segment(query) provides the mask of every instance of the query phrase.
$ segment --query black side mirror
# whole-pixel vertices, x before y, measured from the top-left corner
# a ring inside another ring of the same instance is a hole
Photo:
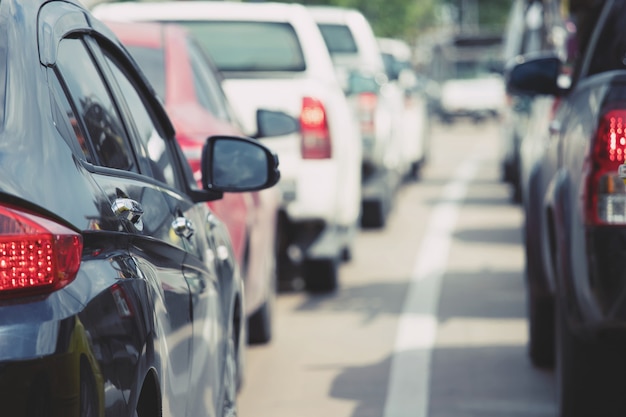
[[[202,161],[202,185],[207,190],[221,192],[238,192],[253,191],[268,188],[276,184],[281,176],[278,167],[278,157],[268,148],[254,139],[230,136],[211,136],[207,140],[203,150]]]
[[[506,86],[508,92],[512,94],[539,95],[557,95],[562,91],[558,83],[562,67],[562,62],[555,54],[546,54],[534,57],[526,56],[517,57],[508,64],[505,72]]]
[[[264,138],[288,135],[300,131],[300,121],[284,112],[259,109],[256,114],[257,126],[257,133],[254,138]]]

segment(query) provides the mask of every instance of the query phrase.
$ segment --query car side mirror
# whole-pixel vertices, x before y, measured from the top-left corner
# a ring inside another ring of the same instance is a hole
[[[278,156],[261,143],[253,139],[243,137],[227,136],[211,136],[207,140],[203,149],[202,160],[202,186],[207,190],[219,192],[237,192],[254,191],[268,188],[276,184],[281,176],[278,167]]]
[[[282,136],[294,133],[300,131],[300,121],[284,112],[259,109],[256,114],[257,126],[257,133],[254,138],[262,138]]]
[[[512,94],[535,95],[558,95],[562,90],[559,86],[559,79],[561,75],[562,61],[555,54],[547,54],[542,56],[534,57],[521,56],[514,59],[507,67],[505,73],[506,87],[508,92]]]

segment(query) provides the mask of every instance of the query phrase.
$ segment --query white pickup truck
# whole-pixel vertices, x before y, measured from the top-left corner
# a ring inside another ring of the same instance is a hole
[[[247,135],[263,138],[265,132],[256,132],[257,109],[262,108],[282,111],[299,120],[300,130],[297,134],[261,140],[279,155],[281,174],[279,186],[283,191],[283,208],[280,223],[278,248],[279,280],[287,284],[297,276],[304,278],[307,289],[315,291],[332,291],[338,286],[338,267],[342,259],[349,258],[360,219],[361,195],[361,169],[362,147],[360,134],[353,120],[353,114],[336,76],[330,56],[318,27],[307,9],[303,5],[274,3],[246,3],[223,1],[179,1],[158,3],[127,2],[102,4],[95,9],[99,17],[111,20],[154,21],[177,23],[189,28],[212,57],[224,77],[223,87],[230,102],[241,121]]]

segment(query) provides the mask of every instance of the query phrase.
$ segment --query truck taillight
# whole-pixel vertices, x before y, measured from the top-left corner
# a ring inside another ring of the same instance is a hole
[[[325,109],[321,101],[311,97],[304,97],[302,103],[302,109],[300,117],[302,139],[301,146],[302,159],[326,159],[331,158],[331,141]]]
[[[626,161],[626,109],[608,111],[600,120],[592,150],[592,156],[591,163],[588,167],[586,195],[586,222],[590,225],[621,224],[626,225],[626,186],[618,174],[619,166]]]
[[[359,93],[358,100],[358,117],[361,133],[366,134],[373,134],[375,131],[375,118],[378,99],[377,94],[370,92]]]
[[[0,205],[0,297],[4,298],[14,295],[24,295],[49,292],[60,289],[71,282],[75,277],[80,266],[83,246],[81,235],[70,229],[53,221],[32,213],[10,206]]]

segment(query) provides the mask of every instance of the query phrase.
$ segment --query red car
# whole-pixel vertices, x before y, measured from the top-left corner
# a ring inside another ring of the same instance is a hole
[[[162,99],[176,131],[176,137],[192,168],[197,179],[201,178],[200,159],[202,148],[208,136],[216,135],[243,135],[221,88],[221,78],[208,56],[184,28],[171,24],[106,22],[133,56],[149,81]],[[276,225],[280,198],[279,191],[275,188],[251,193],[225,193],[222,199],[208,203],[211,209],[226,225],[231,236],[233,249],[245,280],[245,312],[248,318],[248,342],[253,343],[266,343],[271,339],[272,325],[271,314],[272,302],[276,289],[275,265],[276,261]]]

